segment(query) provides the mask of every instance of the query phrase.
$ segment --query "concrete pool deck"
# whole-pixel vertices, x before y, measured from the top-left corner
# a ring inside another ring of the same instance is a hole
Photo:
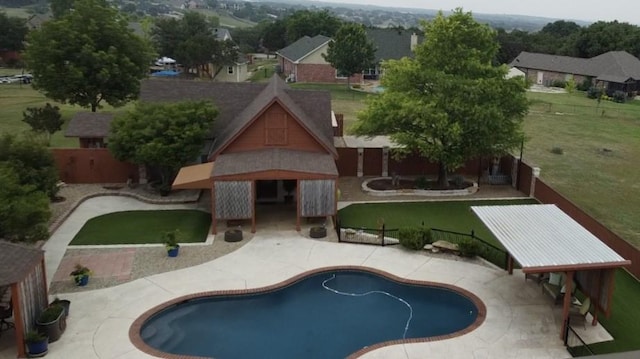
[[[487,309],[486,320],[479,328],[463,336],[435,342],[396,345],[383,348],[365,354],[360,358],[419,358],[430,357],[454,359],[461,358],[571,358],[559,338],[560,324],[560,308],[541,292],[540,287],[531,281],[525,281],[523,273],[517,272],[511,277],[503,270],[490,267],[402,249],[398,246],[384,247],[339,243],[308,239],[294,231],[274,231],[265,230],[257,232],[247,244],[227,255],[196,266],[150,276],[108,288],[61,294],[60,299],[69,299],[72,303],[66,331],[58,342],[50,344],[48,358],[72,359],[115,358],[128,359],[153,357],[136,349],[129,339],[129,329],[134,320],[152,307],[180,296],[205,291],[252,288],[272,285],[309,270],[329,266],[348,265],[363,266],[385,271],[403,278],[444,283],[461,287],[474,293],[483,301]],[[60,229],[68,234],[55,233],[61,239],[50,244],[59,248],[46,248],[48,273],[55,273],[50,268],[66,247],[63,238],[71,239],[63,224]],[[610,340],[600,325],[594,327],[587,325],[587,332],[599,341]],[[15,358],[15,348],[0,346],[0,358]],[[70,218],[69,226],[81,226],[85,223]],[[0,344],[6,343],[6,331],[0,339]]]

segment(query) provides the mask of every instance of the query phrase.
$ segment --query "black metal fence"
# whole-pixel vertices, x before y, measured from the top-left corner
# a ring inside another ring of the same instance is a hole
[[[596,355],[593,351],[571,327],[569,318],[567,319],[565,332],[565,336],[564,343],[566,347],[568,352],[574,357],[580,357]]]
[[[473,230],[470,234],[431,228],[431,233],[432,241],[435,242],[439,240],[442,240],[453,243],[458,244],[468,239],[472,240],[479,244],[479,249],[477,255],[503,269],[507,269],[508,263],[508,253],[504,250],[493,245],[475,235]]]
[[[361,228],[350,227],[342,227],[339,219],[336,224],[336,229],[339,243],[340,242],[375,245],[385,246],[386,245],[394,245],[399,244],[399,229],[387,229],[383,223],[379,229],[360,227]]]
[[[386,228],[384,224],[379,228],[351,227],[343,227],[338,219],[336,225],[336,229],[339,242],[354,243],[385,246],[399,244],[400,237],[398,228],[390,229]],[[507,269],[508,255],[506,251],[491,244],[481,238],[477,237],[473,230],[470,234],[431,228],[431,243],[441,240],[456,244],[459,244],[464,241],[470,239],[479,244],[477,255],[503,269]]]

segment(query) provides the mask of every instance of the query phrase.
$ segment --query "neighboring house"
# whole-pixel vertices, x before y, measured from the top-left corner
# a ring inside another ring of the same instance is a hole
[[[340,77],[336,70],[321,55],[327,53],[329,43],[332,39],[321,34],[314,37],[305,36],[287,47],[276,52],[281,69],[289,81],[306,82],[346,82],[346,78]],[[393,59],[400,59],[404,57],[413,57],[413,50],[420,40],[418,35],[410,31],[393,29],[366,29],[368,39],[372,42],[375,50],[374,66],[360,74],[356,74],[351,77],[351,82],[358,82],[363,79],[378,79],[382,72],[381,66],[383,61]]]
[[[422,39],[416,33],[406,30],[392,29],[372,28],[366,30],[367,36],[374,46],[375,51],[375,66],[365,71],[364,76],[365,79],[378,79],[382,74],[382,62],[388,60],[398,60],[405,57],[413,57],[415,48]]]
[[[337,70],[326,61],[322,55],[327,53],[329,43],[332,39],[322,35],[318,35],[313,37],[305,36],[288,46],[276,52],[278,63],[280,70],[285,76],[288,82],[313,82],[326,83],[347,82],[347,78],[338,74]],[[353,82],[357,82],[361,81],[361,74],[354,74],[349,81]]]
[[[66,137],[75,137],[79,138],[79,148],[103,148],[107,147],[107,140],[110,133],[111,122],[115,114],[103,112],[77,112],[72,118],[67,126],[64,135]]]
[[[524,72],[528,80],[540,85],[550,86],[556,81],[566,81],[572,78],[577,84],[588,80],[595,86],[605,89],[608,94],[618,91],[623,91],[633,97],[640,88],[640,60],[634,56],[624,51],[611,51],[589,59],[537,53],[522,52],[511,62],[510,66],[517,68]]]
[[[508,78],[521,77],[526,78],[526,73],[515,67],[511,67],[508,72],[506,76],[506,78]]]
[[[213,75],[216,71],[220,70],[217,76],[215,77],[215,81],[226,82],[243,82],[247,80],[249,76],[248,67],[248,62],[245,56],[241,54],[239,54],[236,60],[232,63],[226,64],[220,69],[217,68],[211,64],[209,66],[209,73]],[[233,41],[229,30],[224,28],[215,28],[214,33],[218,41]]]
[[[252,231],[256,230],[256,204],[264,202],[284,203],[287,196],[286,184],[296,183],[291,193],[295,199],[291,205],[296,211],[296,227],[299,231],[302,218],[334,216],[337,211],[337,151],[333,143],[333,135],[330,93],[324,91],[292,90],[277,75],[267,83],[227,83],[196,81],[176,81],[146,80],[142,82],[140,100],[148,102],[166,102],[186,100],[211,100],[219,110],[205,149],[204,163],[182,168],[173,184],[173,189],[211,189],[213,230],[215,234],[220,222],[231,220],[251,220]]]

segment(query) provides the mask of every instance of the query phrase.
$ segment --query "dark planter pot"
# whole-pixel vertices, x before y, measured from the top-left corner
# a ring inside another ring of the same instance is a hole
[[[178,256],[180,247],[178,246],[167,250],[168,257],[176,257]]]
[[[326,227],[311,227],[310,230],[310,237],[313,238],[322,238],[326,237],[327,234]]]
[[[38,328],[38,331],[49,338],[48,342],[51,343],[56,341],[59,339],[66,328],[66,319],[64,315],[64,309],[58,317],[54,320],[50,322],[42,322],[39,320],[35,321]]]
[[[56,300],[50,304],[55,305],[59,305],[63,307],[64,311],[64,316],[65,318],[69,316],[70,306],[70,301],[68,300]]]
[[[27,343],[28,356],[31,358],[37,357],[41,357],[47,354],[48,350],[48,339],[44,339],[44,340],[33,342],[27,342],[26,345]]]
[[[89,275],[85,275],[79,276],[79,275],[74,277],[75,282],[77,286],[86,286],[88,283],[89,279]]]
[[[241,230],[235,229],[231,229],[233,230],[229,230],[225,231],[224,240],[227,242],[238,242],[242,240],[243,239],[243,235]]]

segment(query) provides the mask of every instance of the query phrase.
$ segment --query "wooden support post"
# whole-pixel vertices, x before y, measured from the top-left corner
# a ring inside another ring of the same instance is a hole
[[[256,212],[257,204],[256,206],[257,201],[257,197],[256,196],[257,192],[256,187],[256,182],[254,179],[252,182],[253,203],[252,223],[252,226],[251,233],[255,233],[256,231]]]
[[[215,191],[213,179],[211,179],[210,186],[211,194],[210,192],[211,204],[211,213],[212,225],[211,234],[216,234],[217,232],[217,223],[215,207]]]
[[[22,304],[20,300],[19,291],[19,287],[20,283],[13,283],[11,286],[11,297],[13,308],[14,324],[15,334],[17,349],[17,358],[23,358],[27,357],[25,349],[25,340],[24,336],[25,328],[24,321],[22,317]],[[44,272],[44,267],[42,267],[42,271]]]
[[[301,194],[300,187],[300,180],[296,178],[296,231],[301,231],[301,199],[300,192]]]
[[[514,263],[513,258],[509,253],[508,256],[508,274],[511,275],[513,274]]]
[[[565,282],[565,291],[563,300],[562,323],[560,335],[560,339],[564,340],[567,328],[567,323],[569,315],[569,310],[571,305],[572,299],[573,285],[574,285],[573,281],[574,271],[569,271],[565,273],[566,277]]]

